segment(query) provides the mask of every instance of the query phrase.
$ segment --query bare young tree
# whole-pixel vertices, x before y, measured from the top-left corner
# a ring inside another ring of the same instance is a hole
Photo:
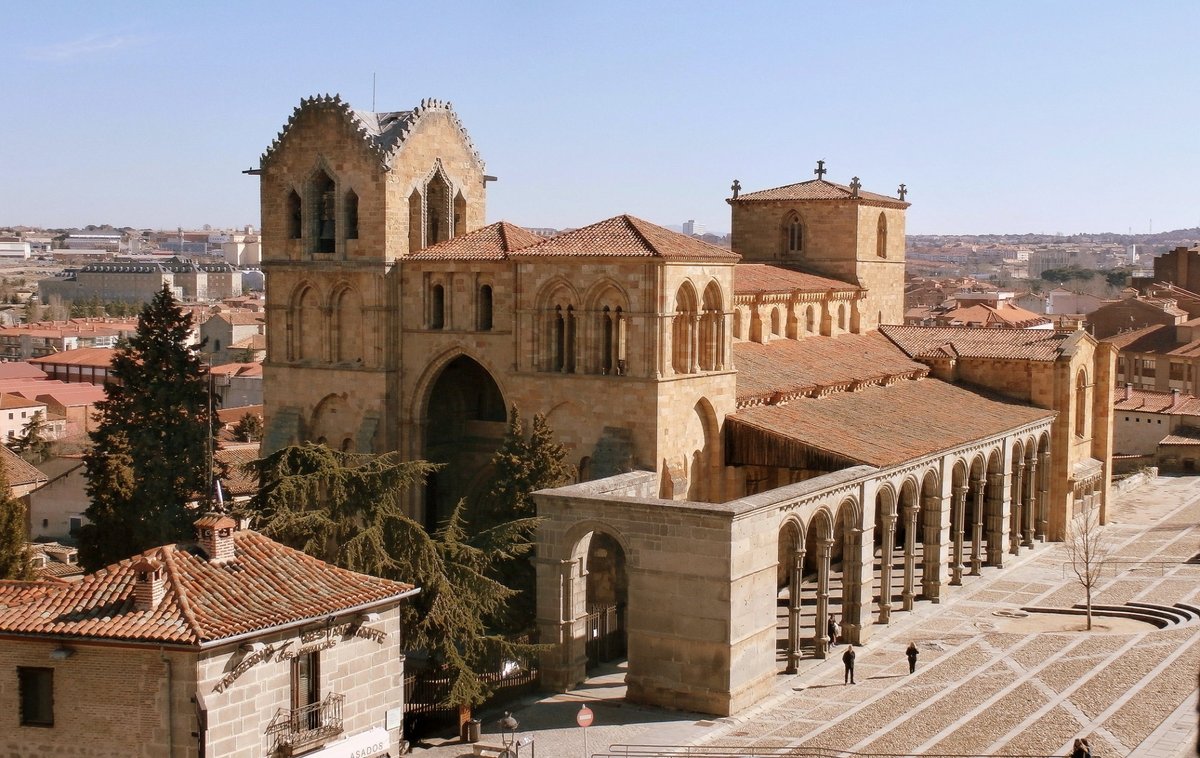
[[[1111,552],[1111,541],[1099,522],[1099,507],[1094,507],[1075,517],[1070,523],[1065,544],[1073,573],[1085,591],[1087,630],[1091,630],[1093,625],[1092,614],[1092,593],[1099,580],[1105,561]]]

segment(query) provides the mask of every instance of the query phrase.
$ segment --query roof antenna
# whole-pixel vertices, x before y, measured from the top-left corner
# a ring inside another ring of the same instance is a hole
[[[376,108],[376,75],[373,71],[372,78],[372,112],[375,112]]]

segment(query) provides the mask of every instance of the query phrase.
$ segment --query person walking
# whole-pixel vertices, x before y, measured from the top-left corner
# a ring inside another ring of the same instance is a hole
[[[1086,738],[1076,738],[1073,744],[1073,748],[1069,758],[1091,758],[1091,754],[1090,747],[1087,742]]]
[[[856,654],[852,646],[848,645],[842,657],[843,662],[845,667],[844,684],[855,684],[854,673],[854,666]]]
[[[831,613],[827,620],[827,627],[828,647],[831,651],[836,645],[838,633],[838,625]]]
[[[910,674],[915,673],[915,669],[918,655],[919,655],[919,651],[914,642],[910,642],[910,644],[906,649],[905,654],[908,660]]]

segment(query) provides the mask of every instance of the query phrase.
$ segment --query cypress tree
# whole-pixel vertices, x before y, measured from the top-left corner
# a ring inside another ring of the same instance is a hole
[[[86,512],[90,523],[83,526],[79,533],[80,562],[90,571],[157,545],[189,539],[194,514],[185,506],[198,495],[207,498],[212,428],[207,378],[197,346],[191,344],[192,316],[181,309],[166,285],[139,314],[137,331],[114,355],[105,399],[96,404],[102,419],[90,436],[93,446],[84,456],[91,504]]]

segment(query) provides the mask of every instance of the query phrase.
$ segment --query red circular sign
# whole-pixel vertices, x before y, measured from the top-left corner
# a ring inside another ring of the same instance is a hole
[[[580,709],[576,717],[577,724],[581,727],[589,727],[593,722],[594,716],[593,711],[585,705],[580,707]]]

